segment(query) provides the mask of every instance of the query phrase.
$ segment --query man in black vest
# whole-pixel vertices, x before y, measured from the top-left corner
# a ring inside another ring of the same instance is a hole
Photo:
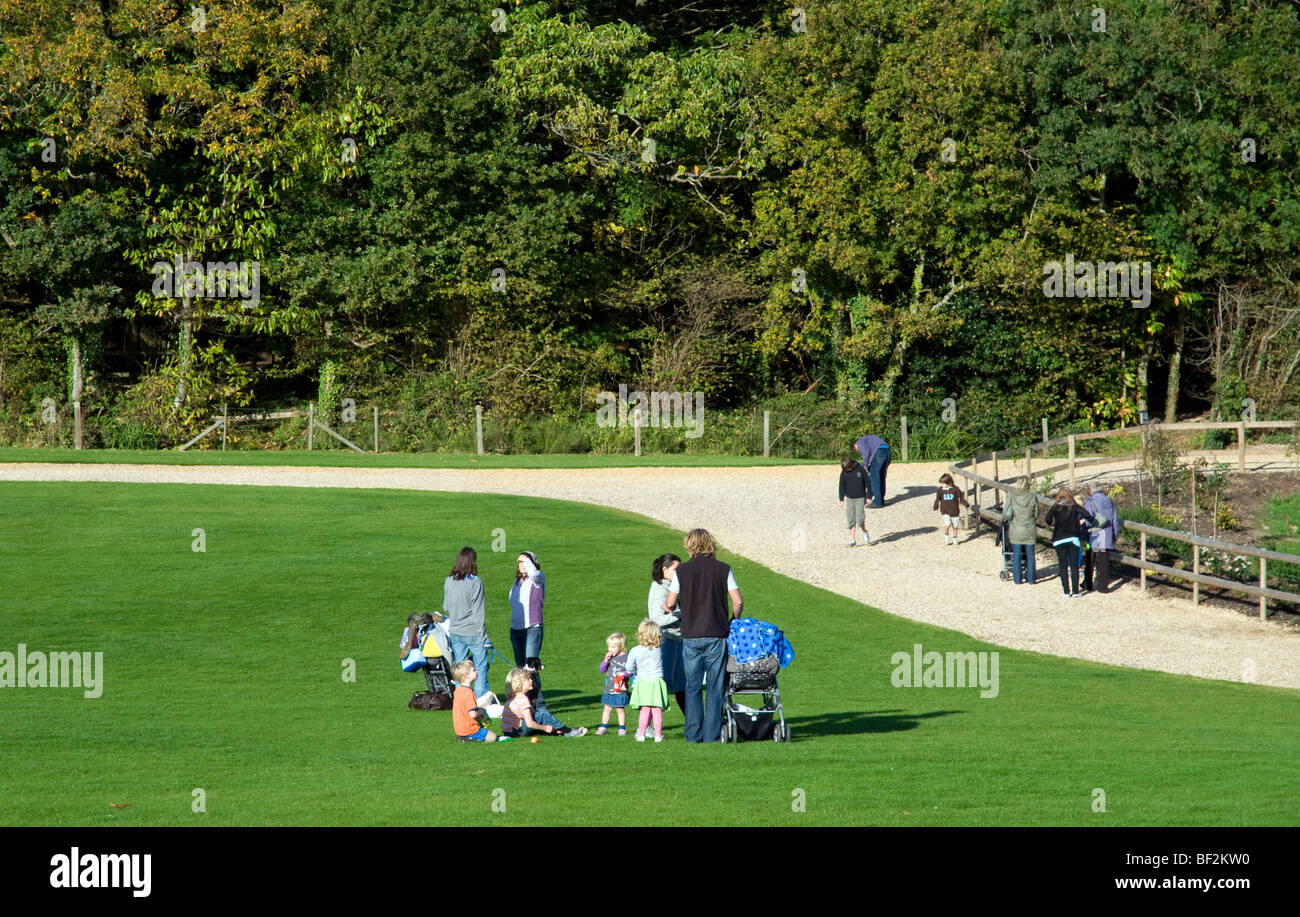
[[[719,741],[721,732],[726,660],[726,639],[729,633],[727,598],[730,597],[731,618],[741,617],[743,600],[729,566],[717,560],[715,540],[705,529],[695,529],[687,534],[683,542],[691,560],[676,567],[664,607],[680,604],[684,671],[686,691],[684,738],[691,743]],[[707,678],[707,708],[701,696]]]

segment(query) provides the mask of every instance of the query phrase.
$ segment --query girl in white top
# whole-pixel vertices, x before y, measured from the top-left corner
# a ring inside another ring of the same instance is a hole
[[[662,742],[662,715],[668,701],[668,690],[664,681],[660,649],[662,634],[660,628],[651,619],[645,618],[637,629],[638,645],[628,654],[625,666],[629,674],[636,675],[628,706],[640,707],[637,741],[645,741],[645,733],[652,719],[655,727],[655,742]]]

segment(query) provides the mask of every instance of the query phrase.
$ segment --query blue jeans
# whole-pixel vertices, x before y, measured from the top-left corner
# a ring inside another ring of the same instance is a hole
[[[880,446],[873,455],[868,470],[869,479],[873,493],[873,498],[870,505],[877,508],[883,507],[884,503],[887,473],[887,469],[891,461],[890,449],[886,446]]]
[[[510,636],[516,667],[523,667],[527,658],[539,658],[543,635],[543,626],[539,624],[525,629],[510,629]]]
[[[449,641],[454,660],[458,662],[465,659],[472,658],[477,672],[477,678],[474,683],[474,691],[477,698],[487,691],[489,685],[488,674],[490,663],[490,654],[486,648],[483,640],[476,638],[468,638],[450,634]]]
[[[689,742],[716,742],[720,740],[725,686],[726,639],[721,637],[711,638],[687,638],[682,641],[685,684],[685,715],[684,738]],[[701,688],[707,690],[707,698],[701,699]]]
[[[1021,584],[1022,578],[1032,585],[1036,580],[1036,572],[1035,545],[1027,545],[1011,544],[1012,564],[1013,579],[1015,584]]]

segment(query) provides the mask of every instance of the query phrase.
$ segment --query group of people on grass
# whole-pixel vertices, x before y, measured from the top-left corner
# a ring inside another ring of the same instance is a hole
[[[1110,585],[1109,552],[1115,545],[1120,527],[1116,507],[1100,483],[1092,483],[1090,496],[1086,499],[1063,486],[1056,491],[1044,522],[1054,530],[1052,535],[1064,595],[1074,598],[1090,591],[1107,592]],[[859,462],[850,457],[842,458],[838,493],[848,527],[847,547],[857,547],[857,531],[861,529],[863,545],[871,543],[865,522],[865,509],[883,507],[890,456],[888,444],[878,436],[865,433],[852,444],[863,460]],[[1010,549],[1013,581],[1016,585],[1036,582],[1035,554],[1040,500],[1031,490],[1031,481],[1027,475],[1019,480],[1006,501],[1002,520],[1008,523],[1007,540]],[[944,545],[957,545],[961,510],[970,503],[949,473],[941,475],[932,507],[941,514]]]
[[[596,734],[607,734],[612,713],[617,715],[618,735],[626,735],[626,707],[639,708],[636,740],[663,741],[662,718],[672,693],[685,716],[684,738],[693,743],[718,741],[721,734],[727,639],[731,619],[741,617],[744,602],[730,567],[716,558],[716,542],[706,529],[694,529],[683,539],[689,561],[667,553],[653,561],[647,613],[636,630],[636,645],[629,653],[625,634],[615,632],[606,637],[606,652],[598,667],[605,677],[602,720]],[[445,583],[443,607],[454,665],[453,728],[461,741],[495,741],[499,737],[482,722],[493,649],[487,634],[483,583],[478,576],[476,551],[463,547]],[[501,713],[502,739],[550,734],[577,737],[587,734],[586,727],[568,728],[547,709],[540,682],[545,577],[535,554],[526,551],[517,557],[516,576],[510,590],[511,619],[510,636],[516,664],[507,676],[508,696]]]

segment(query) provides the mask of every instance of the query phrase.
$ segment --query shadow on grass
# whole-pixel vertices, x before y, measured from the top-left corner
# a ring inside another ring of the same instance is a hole
[[[924,720],[961,713],[962,711],[950,710],[916,714],[904,713],[898,710],[850,711],[808,717],[785,717],[795,739],[811,736],[823,736],[884,733],[916,729]]]

